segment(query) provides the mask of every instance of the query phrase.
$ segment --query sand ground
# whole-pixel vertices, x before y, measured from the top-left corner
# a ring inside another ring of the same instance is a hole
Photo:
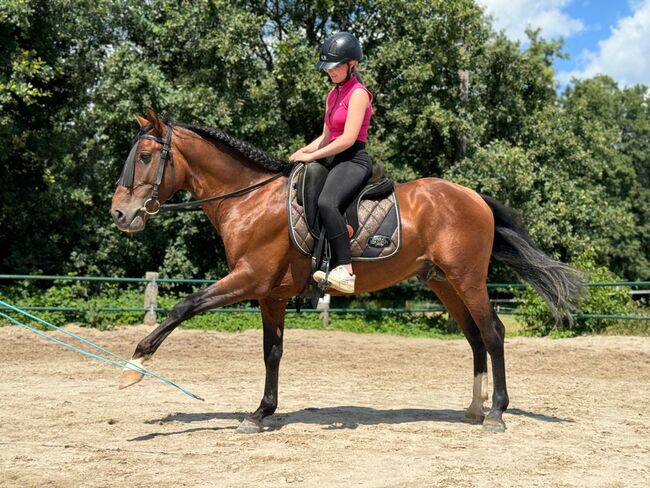
[[[156,487],[484,487],[648,487],[650,478],[650,337],[586,337],[560,340],[516,338],[506,340],[506,356],[511,409],[503,416],[508,428],[504,434],[493,434],[464,420],[464,410],[471,400],[472,364],[470,348],[464,340],[435,340],[321,331],[287,330],[280,379],[280,406],[262,434],[246,435],[235,433],[242,416],[258,407],[264,384],[261,330],[227,333],[192,330],[175,330],[147,366],[206,398],[205,402],[196,401],[157,381],[147,379],[129,389],[117,391],[119,369],[76,354],[17,327],[0,327],[0,487],[105,487],[109,486]],[[150,328],[133,325],[106,332],[70,327],[74,331],[127,357]]]

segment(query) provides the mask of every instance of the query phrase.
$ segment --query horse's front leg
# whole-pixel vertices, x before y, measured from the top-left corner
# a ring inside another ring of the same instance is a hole
[[[138,344],[130,362],[137,366],[142,364],[151,357],[169,334],[181,323],[197,314],[209,309],[225,306],[250,298],[252,293],[251,286],[254,280],[249,273],[239,273],[234,271],[214,284],[198,292],[189,295],[173,307],[168,316],[161,324],[142,340]],[[143,378],[143,374],[130,369],[124,368],[119,388],[122,389],[137,383]]]
[[[263,339],[264,359],[266,370],[266,376],[264,394],[258,409],[251,415],[246,417],[239,426],[238,433],[257,433],[263,429],[263,419],[275,412],[278,402],[278,382],[279,366],[283,351],[283,336],[287,299],[278,299],[266,298],[260,300],[260,305],[263,324]]]

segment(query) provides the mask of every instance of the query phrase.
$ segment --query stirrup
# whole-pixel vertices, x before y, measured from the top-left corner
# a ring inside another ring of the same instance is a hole
[[[329,288],[348,294],[355,294],[355,286],[356,276],[350,273],[341,266],[334,268],[328,276],[322,271],[316,271],[314,278],[315,280],[319,281],[319,284],[326,284]],[[345,277],[341,274],[347,275]]]
[[[325,228],[322,226],[319,238],[316,244],[312,257],[312,263],[310,276],[305,294],[311,301],[312,308],[317,308],[318,302],[324,295],[328,287],[327,278],[329,276],[331,256],[331,249],[326,238]],[[317,283],[313,278],[313,273],[319,270],[324,270],[326,274],[326,279],[324,283]]]
[[[319,271],[325,271],[325,277],[321,280],[317,281],[317,286],[324,295],[330,287],[330,283],[328,279],[330,272],[330,259],[323,259],[323,265]],[[312,279],[314,279],[313,276],[312,274]]]

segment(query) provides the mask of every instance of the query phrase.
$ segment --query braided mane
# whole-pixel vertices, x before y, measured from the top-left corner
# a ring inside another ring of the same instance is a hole
[[[175,126],[179,126],[194,132],[204,138],[213,141],[220,142],[235,150],[244,157],[254,163],[271,172],[282,172],[287,171],[293,166],[288,161],[280,159],[267,152],[260,149],[247,142],[243,141],[232,136],[219,129],[205,126],[196,126],[179,122],[169,116],[165,116],[164,123],[170,123]]]

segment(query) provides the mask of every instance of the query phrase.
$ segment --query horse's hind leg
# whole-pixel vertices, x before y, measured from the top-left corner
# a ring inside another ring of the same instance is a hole
[[[465,417],[480,422],[484,421],[483,403],[488,399],[487,353],[480,332],[467,308],[451,285],[447,281],[442,282],[432,279],[427,282],[429,286],[439,298],[451,316],[462,330],[471,347],[473,354],[474,377],[472,402],[466,410]]]
[[[490,303],[484,279],[481,285],[477,286],[477,278],[467,275],[457,282],[452,281],[454,287],[465,304],[480,332],[480,336],[491,358],[493,378],[493,385],[492,407],[485,417],[483,424],[485,429],[497,432],[505,431],[505,424],[501,418],[508,405],[509,401],[506,384],[504,349],[505,328]]]
[[[279,366],[283,351],[283,342],[285,315],[287,299],[278,299],[267,298],[259,300],[263,324],[263,339],[264,359],[266,371],[264,394],[258,409],[250,416],[246,417],[239,426],[238,433],[256,433],[261,431],[263,427],[262,422],[264,418],[273,414],[277,408],[278,400],[278,384]]]

